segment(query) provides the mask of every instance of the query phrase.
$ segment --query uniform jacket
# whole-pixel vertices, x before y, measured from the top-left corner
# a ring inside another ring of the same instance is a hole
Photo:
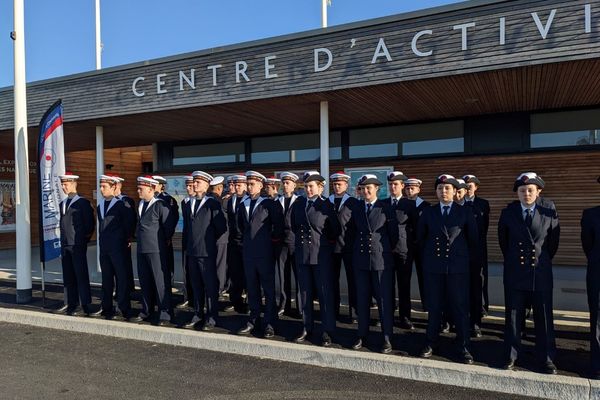
[[[365,200],[360,200],[353,206],[350,222],[350,228],[354,237],[353,250],[353,267],[365,270],[382,270],[393,267],[392,251],[396,248],[400,235],[399,225],[396,220],[396,214],[389,204],[381,200],[377,200],[373,205],[371,211],[367,217],[366,204]]]
[[[258,197],[251,216],[249,212],[251,198],[247,197],[242,203],[238,209],[237,214],[238,226],[242,233],[243,255],[244,259],[254,259],[261,258],[274,259],[275,253],[275,248],[274,243],[280,243],[283,236],[283,219],[280,206],[271,199],[263,197]]]
[[[227,223],[220,202],[214,198],[207,195],[201,200],[196,198],[192,199],[185,204],[186,211],[182,213],[187,220],[186,227],[186,240],[185,247],[187,255],[198,257],[216,257],[217,253],[217,243],[222,236],[227,232]],[[201,202],[195,214],[193,211],[196,202]]]
[[[68,208],[66,207],[67,199],[63,200],[60,204],[60,220],[61,246],[86,245],[94,233],[95,225],[94,211],[89,201],[79,195],[75,195],[71,201]]]
[[[532,221],[532,226],[528,229],[524,220],[522,208],[520,203],[514,203],[502,210],[498,225],[498,234],[499,244],[504,257],[504,284],[510,288],[522,290],[551,290],[553,286],[552,265],[552,259],[556,253],[559,243],[560,229],[558,217],[555,210],[536,205]]]
[[[339,222],[341,231],[337,239],[334,251],[334,253],[352,253],[352,248],[354,241],[353,232],[352,228],[348,230],[353,207],[360,201],[355,198],[345,193],[341,199],[338,210],[335,206],[335,195],[330,195],[329,200],[333,206]]]
[[[217,243],[222,244],[227,244],[229,239],[228,237],[227,212],[226,214],[227,201],[223,201],[221,197],[213,193],[207,193],[207,197],[208,196],[214,199],[221,207],[222,212],[226,222],[226,229],[225,233],[220,236]]]
[[[130,241],[135,234],[136,229],[137,219],[136,205],[134,200],[130,197],[121,193],[120,195],[116,197],[123,201],[127,211],[129,215],[128,221],[130,221],[132,225],[129,230],[131,236],[127,239]]]
[[[234,194],[228,199],[226,209],[226,213],[228,222],[229,242],[235,244],[240,245],[242,244],[243,234],[240,228],[237,213],[242,203],[248,196],[245,195],[239,198]]]
[[[144,214],[141,214],[144,202],[140,201],[137,208],[138,222],[136,233],[137,241],[137,253],[158,253],[166,250],[166,239],[172,237],[177,223],[173,218],[169,218],[170,214],[169,208],[159,197],[154,197],[150,202]]]
[[[292,220],[291,222],[292,209],[295,203],[300,197],[294,193],[291,197],[289,208],[286,212],[285,207],[285,196],[278,196],[277,202],[280,206],[283,219],[284,226],[284,230],[283,243],[289,247],[294,247],[295,243],[295,236],[294,232],[292,228]]]
[[[294,203],[291,213],[291,219],[292,229],[295,234],[295,249],[296,265],[315,265],[319,264],[329,266],[336,241],[340,235],[341,229],[332,204],[325,199],[318,197],[315,199],[313,205],[307,209],[308,201],[307,197],[300,197]]]
[[[439,204],[424,209],[418,223],[417,234],[417,242],[422,252],[423,266],[423,271],[427,273],[447,274],[464,273],[469,273],[470,254],[474,252],[478,242],[478,236],[477,227],[472,210],[453,202],[445,224],[443,218],[441,208]]]
[[[596,287],[600,285],[600,207],[594,207],[583,211],[581,222],[581,243],[588,262],[587,267],[588,267],[587,271],[588,281],[594,282]]]
[[[174,224],[172,225],[176,226],[179,220],[179,207],[177,202],[171,195],[166,192],[162,192],[157,195],[158,199],[159,198],[166,204],[169,210],[169,225]],[[170,235],[165,238],[168,240],[170,240],[175,231],[173,231]]]
[[[407,257],[409,250],[409,245],[413,242],[414,238],[413,218],[415,217],[415,212],[414,208],[416,208],[415,202],[403,197],[397,202],[396,206],[393,206],[393,200],[391,197],[384,200],[383,201],[390,206],[395,214],[399,232],[399,239],[393,250],[393,252],[405,257]]]
[[[186,251],[187,238],[190,221],[190,214],[191,212],[190,207],[190,203],[191,197],[187,196],[182,200],[181,204],[182,224],[183,222],[182,233],[182,251]]]
[[[103,255],[124,250],[127,247],[129,238],[132,236],[131,230],[134,223],[131,219],[131,215],[124,202],[116,197],[113,197],[109,204],[107,212],[105,212],[105,200],[103,199],[97,207],[97,215],[99,227],[99,239],[100,251]]]

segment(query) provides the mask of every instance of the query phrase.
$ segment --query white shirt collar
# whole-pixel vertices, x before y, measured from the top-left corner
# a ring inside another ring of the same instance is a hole
[[[535,211],[536,206],[535,202],[531,207],[526,207],[521,203],[520,203],[522,211],[522,214],[525,214],[526,210],[531,210],[532,213],[536,212]]]
[[[448,212],[450,212],[453,204],[455,203],[453,201],[449,203],[450,204],[445,205],[441,202],[439,203],[441,212],[443,213],[444,211],[444,207],[447,206],[449,207]]]

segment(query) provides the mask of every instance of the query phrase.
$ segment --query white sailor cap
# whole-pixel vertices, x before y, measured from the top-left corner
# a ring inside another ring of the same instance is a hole
[[[246,183],[247,181],[246,176],[243,174],[237,174],[229,177],[230,178],[232,183]]]
[[[392,171],[388,173],[387,177],[387,181],[390,182],[398,180],[405,181],[408,179],[402,172],[398,171]]]
[[[348,182],[350,180],[350,176],[346,174],[342,171],[338,171],[338,172],[332,174],[330,177],[331,182],[342,181]]]
[[[217,176],[210,182],[210,186],[215,186],[221,184],[223,184],[225,179],[224,178],[223,176]]]
[[[143,176],[138,176],[137,181],[138,186],[144,186],[153,187],[160,183],[155,179],[154,179],[152,175],[147,175]]]
[[[526,172],[519,175],[516,180],[513,187],[513,191],[516,192],[520,186],[532,184],[537,185],[540,189],[544,189],[545,184],[544,180],[538,175],[534,172]]]
[[[382,186],[382,182],[378,179],[376,175],[372,174],[365,174],[360,178],[359,183],[360,185],[364,185],[373,184],[378,186]]]
[[[468,188],[466,183],[464,179],[458,178],[455,180],[458,182],[458,186],[457,189],[466,189]]]
[[[320,175],[319,171],[313,170],[309,171],[306,171],[303,175],[303,182],[306,183],[313,181],[317,181],[323,183],[327,180],[321,175]]]
[[[267,178],[266,183],[270,185],[276,185],[281,184],[281,179],[278,178],[274,176],[271,176]]]
[[[468,175],[464,175],[462,179],[467,183],[475,183],[476,185],[480,185],[480,181],[479,180],[475,175],[467,174]]]
[[[119,178],[116,176],[115,175],[103,174],[104,175],[100,175],[99,180],[100,183],[104,183],[103,182],[111,184],[115,184],[119,182]]]
[[[166,184],[167,182],[167,181],[164,177],[157,175],[153,175],[152,178],[156,180],[158,183],[162,184]]]
[[[290,180],[294,182],[295,182],[299,179],[298,175],[295,174],[291,172],[285,171],[287,172],[283,172],[280,174],[280,178],[283,182],[283,180]]]
[[[185,183],[188,184],[193,182],[194,178],[192,174],[187,174],[184,179]]]
[[[405,181],[405,185],[412,185],[421,186],[422,182],[420,179],[414,177],[410,177]]]
[[[439,184],[450,184],[454,186],[454,187],[458,189],[459,188],[459,184],[455,177],[451,175],[447,174],[442,174],[436,178],[434,189],[435,187],[436,189]]]
[[[203,171],[194,171],[192,174],[192,176],[194,180],[199,179],[205,181],[210,184],[211,182],[214,178],[213,176]]]
[[[73,172],[68,171],[63,175],[59,175],[59,179],[62,181],[77,181],[79,178],[79,176],[72,173]]]
[[[260,173],[256,171],[248,170],[250,171],[246,171],[245,176],[246,176],[246,180],[255,179],[253,180],[258,180],[264,183],[267,181],[267,178],[263,175]]]

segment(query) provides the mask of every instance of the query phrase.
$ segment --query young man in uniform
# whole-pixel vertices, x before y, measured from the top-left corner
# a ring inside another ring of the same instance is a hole
[[[228,268],[229,296],[231,304],[225,308],[225,311],[235,311],[241,314],[246,314],[247,308],[243,298],[243,293],[246,288],[246,283],[243,262],[243,233],[240,229],[238,222],[237,213],[242,204],[247,197],[246,191],[247,187],[246,175],[239,174],[232,176],[231,180],[234,185],[234,192],[227,202],[226,212],[228,224],[228,253],[227,258]]]
[[[156,196],[164,202],[169,209],[169,224],[174,224],[175,227],[179,220],[179,207],[176,200],[171,195],[166,192],[167,181],[164,177],[157,175],[152,176],[158,183],[155,189],[156,191]],[[171,286],[173,285],[174,269],[174,252],[172,240],[172,233],[171,236],[166,237],[166,260],[171,276]]]
[[[217,242],[217,273],[219,284],[219,294],[223,293],[228,289],[227,276],[227,247],[229,238],[227,229],[224,234],[220,236]],[[221,206],[224,215],[226,216],[226,210],[227,200],[223,200],[224,177],[220,176],[216,176],[210,183],[209,191],[208,195],[214,198]]]
[[[187,197],[184,198],[181,203],[182,218],[183,222],[182,237],[182,261],[184,285],[183,291],[184,293],[184,302],[178,305],[177,308],[185,308],[194,306],[193,291],[186,254],[186,249],[187,237],[190,224],[190,218],[191,212],[190,203],[191,199],[195,197],[195,192],[193,183],[194,179],[192,174],[187,174],[184,181],[186,189]]]

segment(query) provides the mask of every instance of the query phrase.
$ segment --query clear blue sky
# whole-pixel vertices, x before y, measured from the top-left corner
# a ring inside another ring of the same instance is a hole
[[[308,30],[320,27],[320,0],[101,0],[102,40],[104,46],[102,66],[108,67],[230,44]],[[25,0],[26,57],[27,77],[28,82],[92,70],[95,66],[94,0]],[[457,0],[333,0],[329,12],[329,26],[458,2]],[[13,28],[13,0],[0,0],[0,87],[13,86],[13,45],[9,35]]]

